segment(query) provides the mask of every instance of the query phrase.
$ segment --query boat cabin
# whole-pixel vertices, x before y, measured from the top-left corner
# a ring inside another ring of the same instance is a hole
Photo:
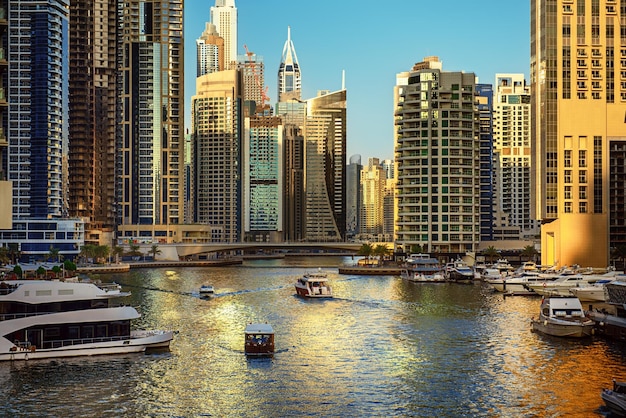
[[[244,332],[245,336],[245,354],[248,356],[273,356],[274,352],[274,331],[271,325],[267,324],[256,323],[247,325]]]

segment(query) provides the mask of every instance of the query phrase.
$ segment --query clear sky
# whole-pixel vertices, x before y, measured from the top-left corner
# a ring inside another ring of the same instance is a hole
[[[277,99],[277,73],[289,25],[302,74],[303,100],[316,96],[318,90],[341,90],[342,71],[345,70],[348,114],[347,159],[354,154],[360,154],[365,165],[368,158],[393,159],[393,90],[397,73],[410,70],[413,64],[428,56],[435,55],[443,62],[443,71],[462,71],[476,73],[480,83],[494,83],[495,73],[523,73],[529,83],[530,49],[530,0],[441,0],[437,1],[411,0],[364,1],[348,0],[234,0],[238,11],[238,54],[245,54],[244,46],[264,59],[265,77],[270,103],[274,106]],[[195,93],[196,55],[195,42],[210,19],[210,7],[216,4],[214,0],[185,0],[185,67],[186,125],[190,124],[190,98]]]

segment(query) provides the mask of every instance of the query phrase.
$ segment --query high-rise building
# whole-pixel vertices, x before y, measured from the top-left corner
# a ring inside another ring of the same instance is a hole
[[[476,83],[474,74],[462,72],[444,72],[438,57],[426,57],[423,62],[415,64],[411,71],[398,74],[394,94],[396,128],[394,133],[397,188],[396,242],[406,252],[418,245],[427,252],[460,254],[477,249],[480,237],[479,206],[479,117],[475,105]]]
[[[197,68],[196,77],[199,77],[205,74],[224,70],[224,47],[224,40],[218,33],[216,27],[213,23],[206,23],[205,29],[201,35],[196,41]]]
[[[115,213],[115,147],[117,120],[117,13],[117,7],[108,0],[87,1],[79,0],[70,2],[69,25],[69,139],[71,151],[69,155],[69,216],[84,218],[88,222],[85,226],[87,240],[96,245],[111,245],[116,224]]]
[[[363,167],[360,177],[362,202],[361,201],[360,220],[360,234],[372,240],[378,240],[383,232],[384,222],[384,203],[386,176],[378,158],[370,158],[367,166]]]
[[[254,101],[258,113],[263,113],[263,108],[267,101],[266,90],[264,86],[264,64],[263,57],[249,51],[247,54],[238,56],[237,67],[242,70],[243,78],[243,95],[244,101]]]
[[[520,230],[520,239],[530,239],[539,233],[539,223],[531,217],[531,171],[532,167],[530,130],[531,126],[530,109],[530,89],[525,80],[523,74],[496,74],[496,83],[494,95],[494,146],[495,160],[499,166],[494,177],[498,212],[496,219],[507,219],[506,223],[498,222],[498,227],[517,226]]]
[[[11,48],[8,61],[9,69],[5,85],[10,87],[7,94],[9,106],[7,123],[9,143],[8,150],[8,178],[13,184],[13,216],[18,219],[27,218],[49,219],[68,216],[67,163],[68,139],[67,125],[68,61],[67,57],[69,0],[53,0],[49,1],[9,2],[8,44]]]
[[[12,185],[12,197],[5,200],[5,194],[11,187],[4,182],[0,182],[0,211],[3,217],[13,215],[12,222],[1,221],[3,227],[8,223],[11,230],[0,230],[0,246],[5,246],[20,254],[20,261],[32,262],[46,259],[49,252],[54,249],[68,259],[75,257],[84,243],[84,221],[68,218],[69,195],[68,186],[68,36],[69,2],[62,0],[41,1],[5,2],[0,27],[10,51],[2,49],[6,63],[1,64],[4,81],[2,88],[8,87],[0,103],[0,110],[4,124],[0,142],[0,148],[6,134],[8,141],[6,164],[3,169]],[[13,207],[7,210],[7,203]]]
[[[477,84],[477,104],[479,115],[479,134],[478,138],[479,144],[479,171],[480,195],[479,199],[480,209],[480,241],[490,241],[494,239],[494,211],[493,164],[493,87],[489,84]]]
[[[267,242],[283,242],[283,183],[284,179],[283,170],[283,125],[280,117],[266,116],[245,117],[242,166],[243,170],[243,211],[244,241]]]
[[[120,63],[119,97],[122,117],[119,125],[118,158],[118,170],[119,234],[122,239],[140,238],[144,241],[171,242],[179,240],[176,226],[184,222],[184,96],[183,23],[183,0],[130,0],[123,3],[123,16]]]
[[[238,33],[237,29],[238,18],[234,0],[215,0],[215,6],[210,8],[210,15],[211,21],[215,26],[217,33],[224,39],[224,69],[236,69],[236,61],[238,54]]]
[[[612,210],[610,177],[619,168],[612,165],[610,154],[614,147],[620,147],[625,136],[624,117],[626,110],[626,22],[626,10],[614,1],[602,0],[531,0],[531,61],[530,72],[532,124],[533,188],[535,218],[541,219],[541,248],[542,264],[607,266],[609,261],[609,248],[616,245],[609,242],[610,233],[618,219]]]
[[[306,100],[307,106],[305,126],[305,191],[306,240],[318,242],[323,241],[343,241],[346,233],[346,208],[345,185],[347,120],[346,115],[346,89],[333,92],[323,91],[319,92],[317,97]]]
[[[298,100],[301,99],[301,74],[295,48],[291,39],[290,31],[290,27],[288,27],[288,36],[283,48],[281,61],[278,72],[278,102],[286,102],[292,99]]]
[[[240,70],[226,70],[197,77],[196,86],[196,94],[192,98],[192,164],[194,168],[192,202],[194,223],[211,225],[213,231],[211,241],[216,242],[237,242],[241,241],[242,181],[241,153],[243,126],[242,74]]]
[[[361,172],[363,168],[361,161],[361,155],[357,154],[350,157],[349,162],[346,168],[346,233],[348,238],[355,238],[360,232],[361,189]]]
[[[5,156],[8,148],[7,133],[4,127],[8,122],[8,105],[5,88],[8,75],[6,60],[6,51],[3,50],[5,60],[0,61],[0,138],[0,229],[8,229],[12,228],[12,186],[11,182],[7,180],[7,168],[5,165]],[[5,16],[8,10],[8,0],[1,0],[0,7],[3,11],[3,19],[0,19],[0,45],[8,45],[8,21]]]

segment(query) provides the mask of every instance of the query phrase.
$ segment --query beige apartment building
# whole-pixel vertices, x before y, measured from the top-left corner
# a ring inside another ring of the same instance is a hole
[[[623,145],[626,138],[626,10],[620,2],[608,0],[531,0],[531,40],[532,148],[536,168],[533,172],[533,189],[535,217],[542,220],[541,235],[542,264],[572,265],[603,267],[608,266],[610,250],[624,240],[623,227],[623,205],[610,204],[619,196],[619,189],[610,180],[620,168],[619,158],[611,158],[611,153],[623,153]]]

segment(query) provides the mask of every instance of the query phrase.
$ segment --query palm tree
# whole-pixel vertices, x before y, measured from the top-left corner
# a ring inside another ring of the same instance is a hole
[[[140,250],[140,246],[136,244],[129,244],[129,250],[126,254],[132,257],[140,257],[142,254]]]
[[[96,246],[92,244],[85,244],[81,249],[79,256],[82,258],[87,259],[94,259],[96,254]]]
[[[367,264],[369,264],[369,260],[373,253],[373,249],[371,245],[368,243],[364,243],[359,249],[357,253],[357,255],[365,256],[367,261]]]
[[[100,246],[96,246],[94,250],[95,256],[98,261],[103,260],[104,260],[105,263],[107,258],[110,252],[110,248],[106,245],[98,245]]]
[[[58,262],[62,261],[63,257],[64,256],[60,254],[60,250],[51,246],[47,257],[50,259],[55,260],[53,261]]]
[[[151,248],[149,252],[152,256],[153,260],[155,260],[157,255],[161,254],[161,250],[158,248],[158,244],[152,244]]]
[[[379,265],[380,264],[383,264],[383,260],[384,260],[386,256],[392,254],[392,250],[387,247],[388,246],[381,244],[377,244],[373,249],[373,255],[377,256],[380,261]]]
[[[17,263],[21,257],[21,252],[19,249],[18,244],[13,243],[9,243],[11,244],[8,244],[9,250],[9,256],[11,259],[11,263],[13,264],[17,264]]]
[[[526,245],[521,253],[521,256],[527,258],[527,260],[530,260],[535,261],[535,257],[538,253],[538,252],[534,246],[535,245]]]
[[[493,260],[495,257],[499,257],[500,254],[499,253],[497,249],[493,246],[489,246],[484,250],[483,251],[484,256],[488,257],[490,261],[490,264],[493,264]]]
[[[116,260],[116,263],[119,263],[119,257],[123,255],[124,254],[124,250],[123,248],[118,246],[114,246],[112,250],[112,254],[113,254]]]

